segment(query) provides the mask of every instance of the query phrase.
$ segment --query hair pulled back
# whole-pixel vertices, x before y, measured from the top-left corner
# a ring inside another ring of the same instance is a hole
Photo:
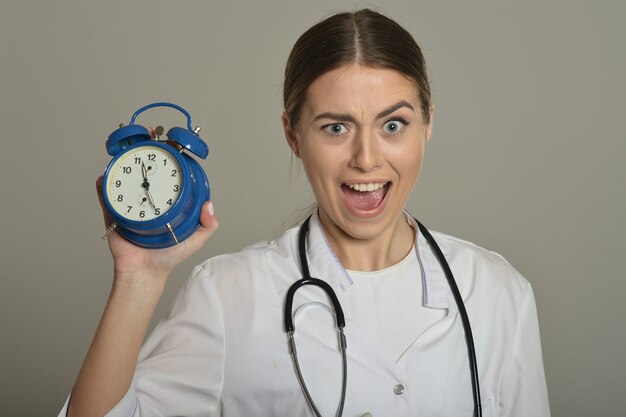
[[[293,128],[297,125],[308,87],[320,76],[327,72],[347,64],[356,63],[371,67],[393,69],[415,81],[417,86],[423,118],[427,123],[430,118],[431,95],[423,56],[421,50],[411,35],[395,21],[377,12],[367,9],[363,9],[352,13],[348,12],[336,14],[314,25],[299,38],[294,45],[286,64],[283,94],[284,107]]]

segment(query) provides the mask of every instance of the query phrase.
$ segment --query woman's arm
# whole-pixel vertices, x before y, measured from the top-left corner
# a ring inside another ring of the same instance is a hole
[[[203,207],[200,219],[201,226],[195,234],[181,244],[170,248],[156,250],[140,248],[127,241],[114,231],[109,237],[109,245],[114,261],[114,277],[111,292],[100,323],[80,371],[72,392],[67,415],[73,417],[103,416],[115,406],[124,396],[130,387],[136,367],[138,354],[151,318],[171,271],[192,253],[202,246],[218,226],[211,203],[207,202]],[[102,205],[101,186],[102,178],[97,181],[98,194]],[[110,220],[105,212],[105,227],[109,226]]]
[[[506,417],[526,416],[541,417],[550,417],[549,403],[543,363],[536,305],[532,289],[528,283],[528,291],[524,300],[517,325],[515,338],[509,362],[503,372],[498,399],[499,416]]]

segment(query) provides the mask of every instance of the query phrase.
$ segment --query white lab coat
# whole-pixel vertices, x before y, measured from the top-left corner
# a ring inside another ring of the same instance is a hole
[[[289,286],[302,276],[298,260],[297,227],[273,242],[252,246],[240,252],[215,257],[198,266],[178,295],[170,312],[156,328],[143,346],[132,386],[124,398],[108,415],[112,417],[149,416],[312,416],[295,374],[288,347],[283,321],[284,298]],[[462,324],[443,272],[421,233],[416,242],[423,284],[423,302],[426,307],[447,309],[448,314],[421,334],[397,361],[388,357],[351,317],[345,309],[348,365],[348,381],[344,417],[359,417],[368,412],[375,416],[459,417],[472,415],[473,407],[467,351]],[[484,417],[549,417],[549,411],[534,297],[530,284],[499,255],[453,237],[433,232],[454,273],[471,321],[476,348]],[[299,357],[306,383],[316,404],[324,416],[334,416],[339,402],[341,379],[341,363],[333,317],[320,307],[300,311],[295,323]],[[324,279],[333,287],[340,301],[350,286],[349,279],[327,243],[318,219],[314,215],[307,241],[307,252],[312,276]],[[318,288],[306,286],[295,295],[294,309],[312,301],[329,301]],[[396,394],[393,387],[404,386],[403,394]]]

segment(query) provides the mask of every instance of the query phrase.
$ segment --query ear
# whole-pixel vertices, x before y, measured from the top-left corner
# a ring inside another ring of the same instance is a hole
[[[429,121],[427,126],[426,127],[426,142],[428,142],[429,141],[432,134],[433,122],[435,110],[434,105],[431,105],[429,109]]]
[[[282,119],[283,128],[286,140],[289,146],[296,157],[300,158],[299,147],[297,139],[297,133],[293,127],[291,126],[291,122],[289,117],[287,113],[283,112],[281,119]]]

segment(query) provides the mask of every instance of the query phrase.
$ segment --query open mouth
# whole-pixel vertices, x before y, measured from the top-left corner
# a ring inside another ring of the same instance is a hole
[[[349,206],[359,211],[373,211],[380,207],[384,200],[391,186],[391,182],[385,182],[355,183],[350,184],[343,183],[341,187],[346,201]]]

